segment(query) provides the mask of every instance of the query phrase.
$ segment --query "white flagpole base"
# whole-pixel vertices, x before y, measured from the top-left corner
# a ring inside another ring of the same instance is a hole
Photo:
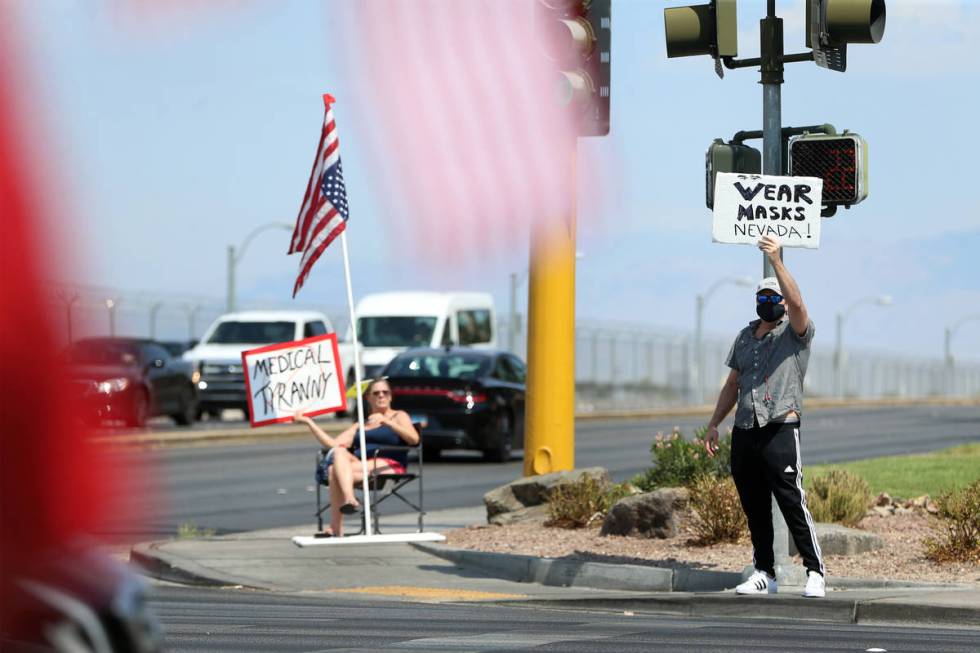
[[[422,542],[440,542],[445,541],[446,537],[438,533],[431,532],[360,535],[341,537],[324,537],[320,538],[312,536],[294,536],[291,542],[300,547],[323,545],[376,544],[385,543]]]

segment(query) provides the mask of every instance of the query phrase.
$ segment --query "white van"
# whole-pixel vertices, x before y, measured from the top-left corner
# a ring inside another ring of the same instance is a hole
[[[361,344],[360,357],[364,378],[374,378],[395,355],[411,347],[436,347],[454,345],[462,345],[480,348],[497,348],[497,327],[492,295],[487,293],[469,292],[390,292],[367,295],[360,300],[355,309],[358,339]],[[341,358],[349,363],[345,375],[348,385],[353,384],[352,356],[342,354]],[[349,331],[346,340],[351,342],[351,335]]]
[[[243,351],[266,345],[297,340],[333,332],[329,318],[322,313],[313,311],[255,310],[223,314],[206,331],[197,345],[183,354],[183,359],[193,363],[198,386],[199,412],[218,415],[223,408],[240,408],[247,411],[247,401],[241,355]]]

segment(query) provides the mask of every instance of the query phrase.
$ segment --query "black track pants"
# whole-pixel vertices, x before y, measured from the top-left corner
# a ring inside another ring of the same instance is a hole
[[[771,496],[774,495],[806,568],[824,574],[824,569],[813,520],[807,507],[803,487],[802,466],[800,454],[799,424],[770,423],[766,426],[747,429],[734,428],[732,438],[732,473],[749,526],[754,552],[754,566],[774,574],[774,564]]]

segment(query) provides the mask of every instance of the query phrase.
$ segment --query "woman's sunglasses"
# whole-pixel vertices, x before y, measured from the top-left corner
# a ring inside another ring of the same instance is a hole
[[[392,393],[388,390],[376,390],[371,393],[374,396],[386,396],[391,394]]]
[[[757,302],[760,304],[764,304],[768,302],[775,304],[780,303],[783,299],[782,295],[776,294],[770,295],[758,294],[757,297]]]

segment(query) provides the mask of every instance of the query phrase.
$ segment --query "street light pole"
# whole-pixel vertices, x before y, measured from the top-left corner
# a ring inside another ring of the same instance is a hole
[[[703,311],[705,299],[703,295],[698,294],[696,298],[696,317],[695,340],[695,356],[696,364],[694,367],[694,384],[697,400],[697,404],[703,404],[705,399],[704,376],[705,378],[704,365],[703,340]]]
[[[67,333],[67,342],[70,346],[73,341],[73,306],[79,299],[79,293],[73,290],[70,295],[60,290],[58,294],[59,297],[65,305],[66,311]]]
[[[114,337],[116,332],[115,323],[115,313],[117,302],[110,298],[105,299],[105,305],[108,311],[109,325],[109,333],[110,337]]]
[[[693,385],[695,398],[698,404],[703,404],[706,398],[705,383],[706,379],[705,368],[705,360],[703,348],[703,313],[706,302],[717,289],[726,284],[730,284],[741,287],[750,287],[753,283],[747,276],[738,278],[726,278],[715,282],[702,294],[696,296],[695,350],[694,355],[695,360]]]
[[[293,230],[293,226],[286,223],[269,223],[256,228],[246,236],[236,253],[236,248],[230,244],[227,249],[227,287],[226,306],[227,312],[231,312],[235,311],[236,299],[235,272],[237,264],[241,261],[246,249],[252,240],[261,232],[271,229],[281,229],[291,231]]]
[[[201,304],[197,304],[193,306],[188,308],[188,340],[193,342],[195,335],[194,337],[195,329],[195,318],[197,313],[201,308]]]
[[[151,307],[149,313],[149,323],[150,339],[156,339],[156,320],[158,312],[162,306],[162,302],[156,302]]]
[[[236,264],[235,249],[233,245],[227,246],[227,267],[226,308],[226,312],[233,312],[235,309],[235,266]]]
[[[839,398],[843,398],[845,393],[844,383],[845,365],[845,355],[843,347],[843,326],[846,319],[853,310],[864,304],[890,305],[893,301],[889,295],[882,295],[877,297],[866,297],[858,300],[836,315],[836,348],[834,357],[836,382],[835,395]]]
[[[963,317],[953,324],[945,327],[944,334],[944,358],[946,366],[946,395],[953,394],[955,390],[955,385],[952,377],[954,370],[954,359],[951,349],[951,344],[953,336],[958,328],[968,322],[980,320],[980,314],[974,314]]]
[[[518,273],[510,273],[510,280],[509,315],[509,348],[511,352],[516,353],[517,333],[518,329],[517,316],[517,301]]]

